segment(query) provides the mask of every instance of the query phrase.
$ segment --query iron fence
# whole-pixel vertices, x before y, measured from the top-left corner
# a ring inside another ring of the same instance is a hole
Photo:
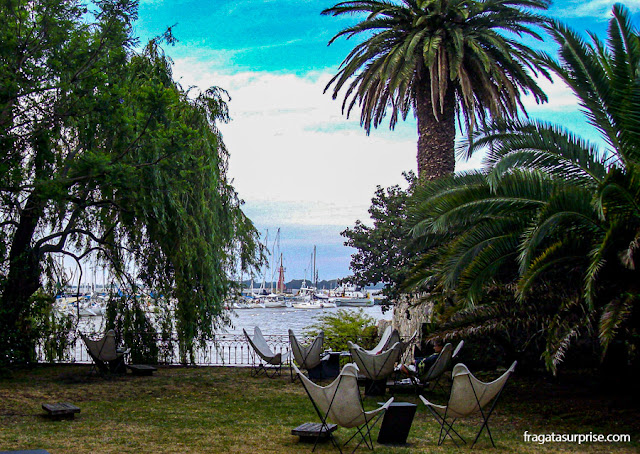
[[[128,333],[127,337],[131,342],[119,342],[119,345],[127,344],[131,349],[130,353],[125,357],[126,363],[151,362],[163,365],[175,365],[188,364],[204,366],[248,366],[263,362],[254,352],[244,335],[223,333],[194,344],[192,351],[193,355],[185,360],[181,357],[179,340],[177,334],[168,335],[161,333]],[[87,364],[92,362],[84,343],[78,333],[53,333],[43,338],[36,348],[36,358],[39,363],[68,363]],[[285,354],[290,352],[289,339],[287,335],[264,335],[265,339],[273,352]],[[407,348],[404,353],[401,362],[406,363],[412,360],[412,348]],[[82,333],[94,338],[102,337],[103,333]],[[152,357],[144,357],[143,351],[153,351]],[[312,342],[312,338],[304,338],[300,341],[305,343]]]
[[[209,366],[248,366],[260,360],[253,351],[244,335],[240,334],[217,334],[212,337],[194,344],[193,355],[186,362],[194,365]],[[64,333],[52,333],[42,340],[36,347],[36,358],[39,363],[70,363],[87,364],[92,362],[83,341],[79,335]],[[143,333],[147,343],[143,349],[149,350],[149,340],[155,343],[155,362],[164,365],[177,365],[185,363],[181,359],[179,338],[176,334],[169,336],[159,333]],[[274,353],[286,354],[290,351],[288,335],[264,335],[265,339]],[[130,363],[134,355],[139,352],[135,345],[126,345],[132,348],[126,359]],[[129,337],[135,341],[142,338],[142,333],[135,333]],[[82,333],[92,337],[100,337],[104,334],[90,333]]]

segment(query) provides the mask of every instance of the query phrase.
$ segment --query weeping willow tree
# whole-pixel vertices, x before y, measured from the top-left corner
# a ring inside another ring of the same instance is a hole
[[[0,130],[0,364],[32,361],[35,341],[33,295],[41,288],[44,275],[54,275],[55,257],[64,255],[78,262],[93,254],[119,279],[147,286],[176,301],[176,323],[183,360],[188,361],[196,339],[212,334],[223,313],[222,303],[232,288],[231,273],[239,267],[248,270],[259,261],[258,234],[241,210],[239,198],[226,177],[228,154],[217,125],[228,120],[227,93],[217,87],[193,94],[172,80],[171,63],[160,47],[161,38],[153,40],[140,51],[131,28],[137,14],[136,1],[101,0],[87,8],[74,0],[18,1],[1,5]],[[174,39],[169,32],[162,37],[169,43]]]

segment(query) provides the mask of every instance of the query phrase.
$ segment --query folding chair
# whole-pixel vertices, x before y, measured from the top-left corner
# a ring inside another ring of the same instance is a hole
[[[425,391],[433,391],[440,384],[440,380],[446,371],[451,370],[453,345],[447,342],[442,349],[431,366],[426,371],[412,370],[409,376],[410,383],[417,393]],[[400,380],[401,374],[397,369],[395,377],[394,388],[403,387],[404,380]],[[460,347],[463,342],[458,345]]]
[[[401,346],[400,342],[394,343],[391,348],[378,354],[371,354],[357,345],[349,341],[348,344],[353,361],[357,364],[359,369],[365,377],[369,379],[373,382],[384,380],[386,385],[386,378],[390,376],[394,371],[394,365],[398,362],[401,352]],[[364,390],[366,395],[374,394],[373,389],[377,384],[372,383],[369,387]]]
[[[515,361],[501,377],[491,382],[486,383],[479,380],[472,374],[464,364],[457,364],[453,370],[453,382],[448,403],[446,406],[437,405],[430,402],[421,395],[421,399],[441,426],[438,442],[439,447],[448,435],[457,447],[458,445],[452,433],[466,444],[466,442],[453,427],[458,419],[478,413],[482,416],[483,423],[473,442],[472,447],[475,445],[485,427],[493,446],[495,445],[488,423],[489,419],[492,414],[509,377],[514,371],[517,361]],[[491,401],[491,405],[488,411],[484,409]]]
[[[366,352],[371,355],[375,355],[380,353],[388,349],[392,345],[400,341],[400,337],[397,329],[392,329],[392,326],[387,326],[380,339],[378,343],[373,349],[369,350],[362,349]]]
[[[293,367],[305,389],[321,421],[322,427],[317,436],[312,452],[314,452],[323,430],[328,432],[333,445],[342,453],[341,447],[329,429],[328,422],[347,428],[356,428],[356,432],[344,443],[344,447],[359,434],[360,440],[352,452],[356,451],[359,446],[364,442],[369,449],[373,450],[373,442],[371,436],[371,431],[379,419],[394,400],[392,397],[384,404],[373,411],[365,411],[363,405],[357,382],[358,368],[356,364],[350,363],[344,366],[339,375],[332,383],[324,387],[317,385],[307,378],[294,364]]]
[[[124,362],[124,356],[130,352],[130,349],[122,348],[117,348],[116,341],[115,331],[112,329],[107,331],[103,337],[97,340],[92,340],[82,333],[79,334],[84,342],[88,352],[93,361],[93,366],[89,373],[91,374],[93,370],[99,371],[102,376],[106,375],[110,373],[122,373],[126,372],[126,366]]]
[[[253,350],[252,361],[251,376],[259,376],[263,371],[268,378],[273,378],[277,375],[281,375],[281,370],[282,364],[288,360],[289,356],[289,352],[284,354],[280,353],[274,353],[267,343],[258,326],[254,327],[254,333],[253,337],[249,336],[245,329],[242,330]],[[260,359],[256,358],[257,355]]]
[[[416,374],[416,378],[420,387],[429,391],[433,391],[440,384],[440,380],[444,375],[444,373],[452,369],[452,354],[453,348],[451,343],[447,343],[442,349],[435,361],[425,372]]]
[[[289,333],[290,347],[293,358],[300,367],[305,369],[308,371],[316,367],[321,364],[324,344],[324,332],[320,331],[317,336],[310,345],[304,345],[300,344],[293,331],[289,328],[288,333]],[[291,373],[291,381],[293,382],[297,376],[293,374],[293,369],[290,369]]]

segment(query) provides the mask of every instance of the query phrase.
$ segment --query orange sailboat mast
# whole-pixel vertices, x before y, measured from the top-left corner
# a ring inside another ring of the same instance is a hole
[[[285,269],[283,268],[282,253],[281,255],[279,271],[279,276],[277,286],[277,290],[278,292],[283,293],[286,289],[284,274]]]

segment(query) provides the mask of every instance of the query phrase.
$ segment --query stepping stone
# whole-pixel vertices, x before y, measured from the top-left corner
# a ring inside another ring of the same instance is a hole
[[[42,408],[47,412],[49,417],[53,419],[74,419],[75,413],[79,413],[81,411],[79,407],[69,403],[60,403],[50,404],[44,403],[46,404],[42,404]]]
[[[153,372],[157,371],[157,368],[149,365],[141,365],[131,364],[126,366],[128,367],[126,368],[130,369],[133,375],[142,376],[149,376],[153,375]]]
[[[328,429],[327,427],[323,427],[321,423],[305,423],[291,430],[291,434],[294,435],[299,436],[301,442],[315,442],[319,435],[320,440],[325,440],[329,438],[331,433],[338,429],[336,424],[328,424]]]

